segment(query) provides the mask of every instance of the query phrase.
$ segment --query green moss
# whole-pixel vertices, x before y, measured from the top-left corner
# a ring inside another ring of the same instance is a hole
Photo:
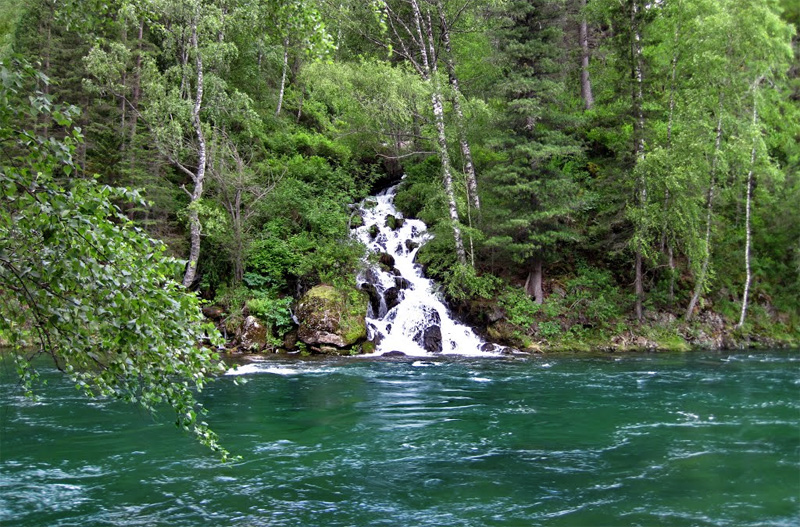
[[[364,225],[364,221],[362,217],[358,214],[354,214],[350,219],[350,227],[352,228],[356,228],[360,227]]]
[[[319,317],[333,317],[336,321],[334,330],[349,346],[365,339],[367,334],[366,321],[368,298],[367,294],[351,285],[340,285],[336,287],[329,285],[319,285],[307,292],[302,301],[303,306],[302,310],[312,326],[318,325],[312,318]]]

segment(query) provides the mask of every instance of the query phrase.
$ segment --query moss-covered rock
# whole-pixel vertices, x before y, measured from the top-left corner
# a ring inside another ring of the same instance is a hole
[[[360,227],[364,225],[364,221],[362,216],[359,214],[353,214],[350,219],[350,228],[354,229]]]
[[[260,352],[266,347],[268,338],[268,330],[255,316],[249,316],[244,319],[239,335],[240,348],[244,351],[251,352]]]
[[[404,223],[404,219],[396,217],[393,215],[388,215],[386,218],[386,226],[392,230],[396,230],[402,227]]]
[[[334,346],[339,349],[349,348],[365,340],[367,335],[366,324],[368,297],[364,292],[354,288],[340,289],[327,285],[319,285],[307,292],[299,302],[295,313],[299,321],[298,337],[304,343],[318,348],[328,350],[328,346]]]

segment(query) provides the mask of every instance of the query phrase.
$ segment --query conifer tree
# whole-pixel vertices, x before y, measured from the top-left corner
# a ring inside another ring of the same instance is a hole
[[[510,1],[501,12],[504,22],[498,33],[499,52],[506,69],[500,88],[507,101],[504,130],[495,148],[507,157],[488,173],[487,193],[492,196],[492,206],[485,212],[489,246],[494,246],[522,268],[526,274],[526,291],[540,304],[544,298],[542,286],[544,264],[560,250],[562,243],[577,239],[577,233],[572,227],[572,216],[581,206],[581,190],[575,179],[579,177],[582,154],[579,144],[567,133],[570,126],[569,118],[563,113],[560,97],[564,91],[564,78],[558,74],[565,57],[562,40],[561,0]]]

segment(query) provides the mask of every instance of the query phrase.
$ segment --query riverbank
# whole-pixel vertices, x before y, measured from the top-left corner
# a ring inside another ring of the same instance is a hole
[[[537,334],[541,324],[529,323],[525,332],[522,325],[516,325],[503,318],[488,326],[475,326],[475,330],[486,343],[484,350],[509,354],[544,354],[591,353],[681,352],[757,350],[764,349],[800,349],[800,336],[779,325],[742,330],[726,323],[722,316],[714,313],[704,313],[691,323],[687,323],[665,314],[650,317],[648,321],[641,324],[619,323],[612,328],[593,328],[582,325],[571,327],[547,338]],[[229,354],[233,356],[249,355],[297,354],[302,356],[323,355],[359,355],[373,352],[375,348],[372,342],[364,341],[349,349],[317,348],[306,346],[296,340],[296,330],[288,333],[281,345],[262,349],[249,349],[242,345],[242,341],[251,346],[251,337],[231,335],[226,347]],[[402,357],[403,350],[392,350],[393,355]]]

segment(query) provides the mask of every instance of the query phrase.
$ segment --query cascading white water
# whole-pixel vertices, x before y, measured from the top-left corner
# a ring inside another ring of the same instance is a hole
[[[417,251],[431,237],[422,221],[404,218],[394,207],[394,199],[398,186],[396,185],[365,201],[360,210],[365,224],[354,231],[357,238],[367,246],[369,251],[380,256],[381,265],[371,267],[359,277],[362,286],[370,295],[371,302],[367,319],[368,337],[377,343],[375,354],[381,355],[395,350],[411,356],[429,356],[436,353],[485,356],[493,353],[480,350],[495,348],[490,344],[486,344],[468,327],[453,320],[448,309],[435,294],[433,282],[423,276],[421,266],[414,263]]]

